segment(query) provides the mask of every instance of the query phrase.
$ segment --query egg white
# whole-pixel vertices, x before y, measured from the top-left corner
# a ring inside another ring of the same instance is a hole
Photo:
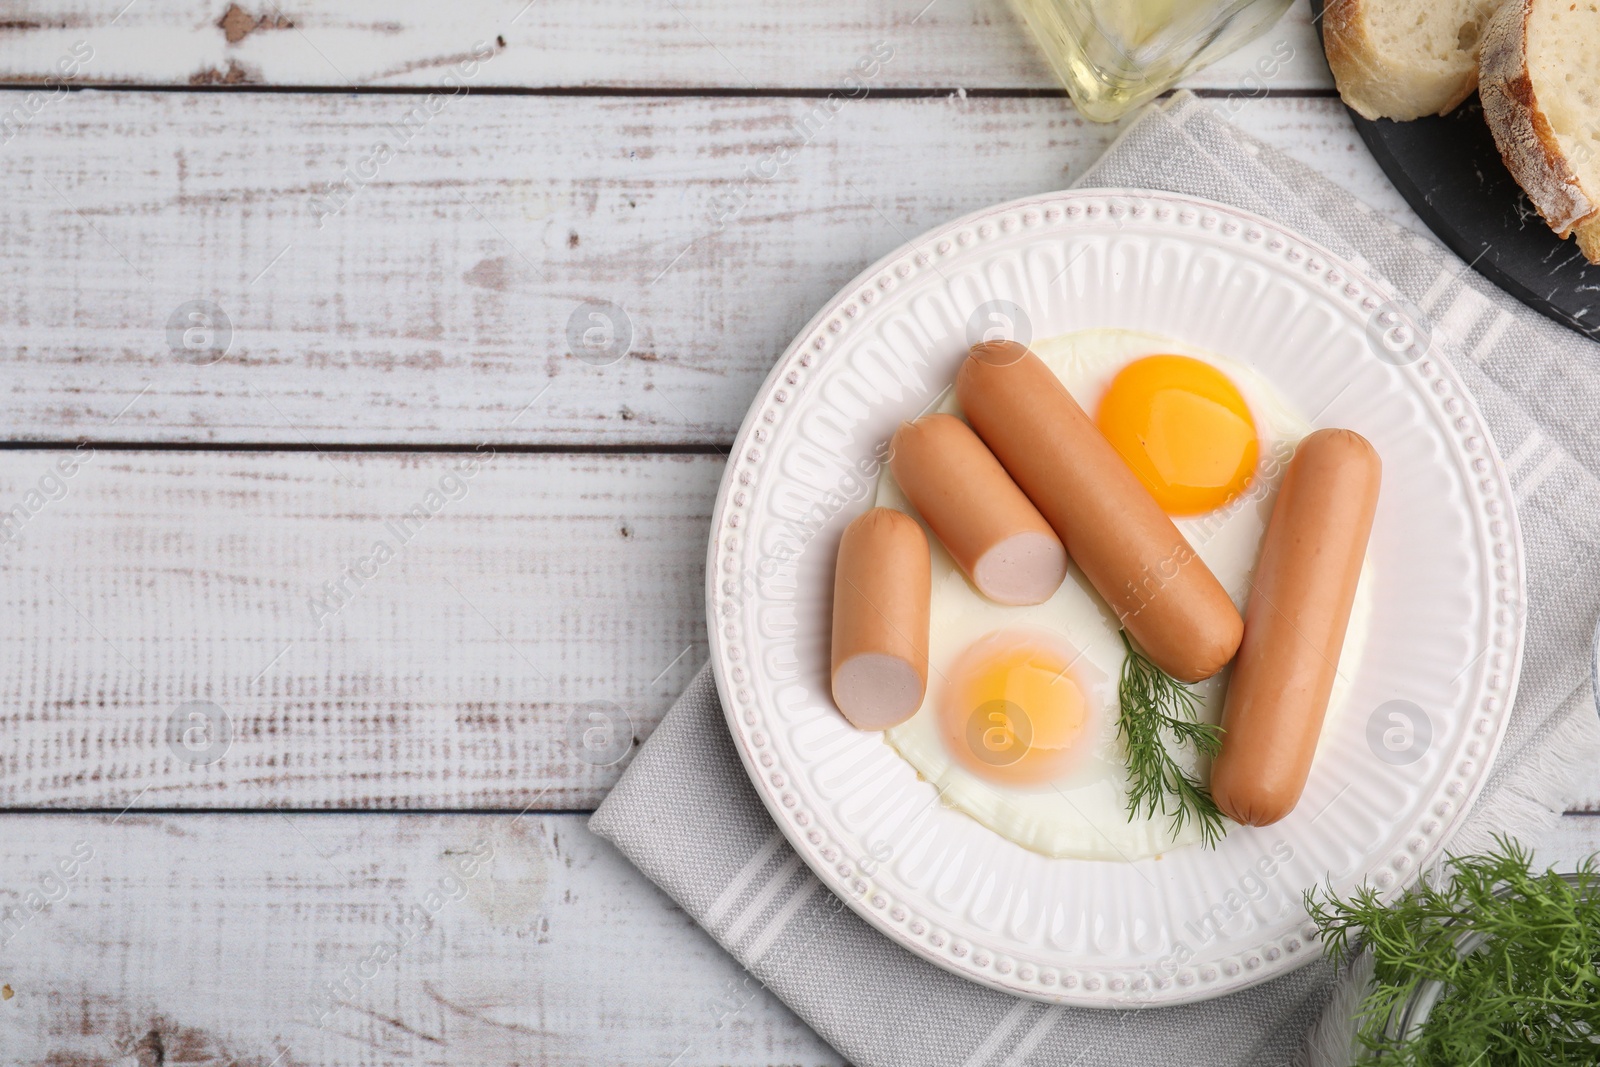
[[[932,589],[928,689],[920,709],[910,720],[885,732],[885,740],[937,789],[942,801],[1013,842],[1048,856],[1131,861],[1201,840],[1192,820],[1176,835],[1167,816],[1128,815],[1126,759],[1117,735],[1117,680],[1125,657],[1115,616],[1074,565],[1057,593],[1043,604],[1019,607],[996,604],[977,592],[929,530],[932,553]],[[968,645],[997,629],[1038,628],[1060,636],[1080,655],[1072,670],[1084,693],[1089,711],[1084,757],[1063,777],[1039,787],[1010,786],[988,782],[954,760],[942,736],[936,710],[948,684],[947,669]],[[1183,354],[1215,365],[1235,384],[1252,410],[1261,444],[1261,460],[1250,488],[1218,512],[1175,520],[1179,529],[1243,611],[1265,526],[1286,460],[1310,427],[1261,376],[1242,364],[1183,343],[1133,331],[1096,328],[1033,342],[1030,346],[1091,415],[1115,374],[1130,361],[1152,354]],[[1364,572],[1351,617],[1329,714],[1331,724],[1366,635],[1371,604]],[[1202,720],[1218,722],[1229,670],[1196,687]],[[876,503],[918,517],[885,466],[877,487]],[[930,410],[962,415],[951,388]],[[1206,777],[1193,752],[1174,751],[1178,763]]]

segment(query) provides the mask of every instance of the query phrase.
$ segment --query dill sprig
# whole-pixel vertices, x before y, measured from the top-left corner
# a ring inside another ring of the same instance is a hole
[[[1145,817],[1153,817],[1158,811],[1171,818],[1171,831],[1175,836],[1192,817],[1199,825],[1205,845],[1214,846],[1225,833],[1224,817],[1203,785],[1174,761],[1162,734],[1170,735],[1180,747],[1191,746],[1200,753],[1214,757],[1221,749],[1221,728],[1198,720],[1199,698],[1181,683],[1165,673],[1134,647],[1125,630],[1120,633],[1127,654],[1120,674],[1118,732],[1126,750],[1130,779],[1127,811],[1132,818],[1143,808]]]
[[[1591,856],[1574,875],[1531,871],[1532,854],[1509,839],[1496,836],[1497,847],[1484,855],[1448,857],[1442,877],[1424,880],[1392,906],[1385,906],[1370,886],[1340,900],[1329,887],[1322,902],[1313,890],[1306,893],[1306,910],[1321,932],[1327,954],[1344,964],[1370,947],[1375,965],[1372,986],[1361,1007],[1359,1038],[1372,1057],[1361,1062],[1388,1067],[1552,1067],[1600,1063],[1600,875]],[[1390,1023],[1418,987],[1433,980],[1444,988],[1421,1027],[1407,1035]]]

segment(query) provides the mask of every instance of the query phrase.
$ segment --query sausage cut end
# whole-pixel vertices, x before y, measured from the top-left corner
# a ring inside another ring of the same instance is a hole
[[[861,729],[880,730],[905,720],[919,708],[925,688],[928,651],[930,596],[930,556],[928,542],[918,522],[902,512],[880,507],[871,509],[845,528],[836,565],[831,662],[831,686],[836,704],[849,722]]]
[[[901,425],[892,439],[890,467],[900,488],[975,587],[988,598],[1007,605],[1033,605],[1049,599],[1066,575],[1066,550],[1046,520],[971,428],[953,415],[935,413]]]
[[[899,724],[912,716],[921,705],[925,688],[924,678],[912,664],[896,656],[880,653],[862,653],[845,660],[834,673],[832,687],[835,701],[847,720],[860,730],[879,731]]]
[[[1060,539],[1052,535],[1030,531],[1016,534],[997,543],[977,561],[973,568],[972,581],[986,597],[1005,605],[1034,605],[1049,600],[1066,576],[1067,556]]]

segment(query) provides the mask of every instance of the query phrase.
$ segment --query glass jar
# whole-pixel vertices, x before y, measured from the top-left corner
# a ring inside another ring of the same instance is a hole
[[[1436,980],[1428,980],[1419,984],[1404,1003],[1392,1011],[1386,1024],[1385,1036],[1393,1041],[1413,1038],[1420,1033],[1433,1009],[1446,990],[1444,983]],[[1473,932],[1461,936],[1455,945],[1458,955],[1464,957],[1477,951],[1487,939],[1485,934]],[[1597,891],[1596,885],[1581,878],[1575,874],[1562,874],[1563,880],[1580,892],[1592,894]]]
[[[1292,0],[1011,0],[1081,113],[1094,121],[1111,121],[1158,95],[1188,74],[1233,51],[1269,28],[1288,7]]]

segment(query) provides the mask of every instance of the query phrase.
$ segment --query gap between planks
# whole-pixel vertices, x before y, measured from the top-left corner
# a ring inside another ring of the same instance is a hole
[[[460,96],[735,99],[825,99],[840,95],[838,89],[796,86],[780,86],[751,88],[708,86],[673,87],[573,86],[480,86],[463,89]],[[91,91],[200,95],[319,95],[358,96],[426,96],[429,88],[412,85],[398,86],[366,85],[347,87],[314,84],[162,85],[131,82],[83,82],[62,85],[68,93]],[[872,99],[910,100],[955,97],[985,99],[1071,99],[1066,90],[1041,87],[973,87],[948,85],[871,88],[850,100],[857,103]],[[1198,86],[1187,90],[1202,98],[1223,99],[1246,96],[1250,99],[1337,98],[1338,91],[1329,87],[1289,87],[1250,89]],[[24,92],[36,90],[40,83],[27,81],[0,81],[0,92]],[[1156,99],[1167,100],[1178,90],[1167,90]]]
[[[241,452],[278,453],[378,454],[469,455],[479,451],[476,446],[454,443],[321,442],[313,441],[293,442],[255,441],[215,443],[206,442],[111,440],[74,439],[70,440],[30,440],[0,441],[0,452],[70,451],[88,442],[96,449],[112,452],[225,453]],[[734,443],[731,439],[721,442],[660,442],[572,444],[530,442],[492,443],[497,453],[529,455],[715,455],[726,458]]]
[[[153,816],[273,816],[280,815],[333,817],[350,815],[404,817],[465,817],[469,816],[518,818],[537,816],[563,816],[587,818],[595,813],[596,807],[562,808],[526,807],[420,808],[352,808],[285,806],[213,807],[139,806],[85,807],[15,806],[0,807],[0,816],[109,817],[116,819],[126,815]]]
[[[793,88],[837,93],[856,78],[874,87],[980,86],[1058,91],[1058,83],[1019,19],[999,0],[887,0],[867,6],[853,0],[814,0],[800,5],[751,4],[746,0],[684,0],[665,5],[633,0],[461,0],[445,5],[406,0],[296,0],[283,6],[246,0],[172,0],[114,8],[87,0],[48,0],[9,22],[0,40],[0,79],[30,86],[63,71],[56,63],[64,57],[69,81],[146,87],[293,86],[354,90],[373,85],[430,90],[458,85],[518,88],[737,89]],[[1192,89],[1328,88],[1332,83],[1309,5],[1298,0],[1262,35],[1184,81]]]
[[[476,807],[451,809],[435,808],[238,807],[160,807],[154,806],[96,807],[0,806],[0,817],[11,815],[71,817],[111,816],[115,818],[124,815],[165,816],[256,815],[402,817],[417,816],[480,817],[566,816],[586,818],[594,814],[596,807],[563,808]],[[1563,818],[1600,820],[1600,810],[1574,810],[1562,812]]]

